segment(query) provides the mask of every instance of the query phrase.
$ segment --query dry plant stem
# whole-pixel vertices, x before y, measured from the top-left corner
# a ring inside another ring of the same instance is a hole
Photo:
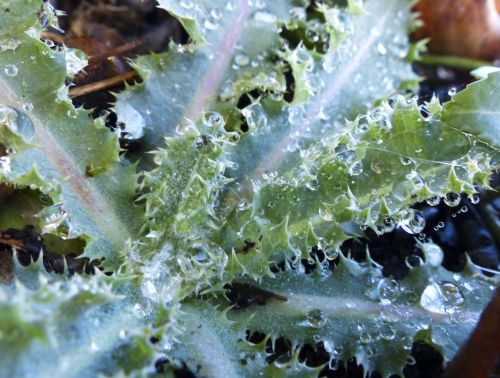
[[[445,373],[443,378],[488,378],[490,372],[500,355],[500,288],[497,288],[493,299],[485,309],[474,332],[469,339],[463,346],[455,358],[453,359]]]
[[[427,54],[423,55],[420,61],[425,64],[430,65],[441,65],[454,68],[466,70],[473,70],[485,66],[491,66],[495,64],[490,61],[481,60],[463,57],[457,56],[439,55]]]
[[[115,48],[111,50],[105,54],[101,54],[93,56],[90,57],[89,62],[90,63],[96,63],[105,59],[116,56],[119,56],[131,51],[143,45],[143,41],[139,40],[135,41],[133,41],[122,45]]]
[[[116,76],[111,78],[85,85],[69,89],[69,97],[73,99],[74,98],[107,89],[112,87],[125,81],[131,80],[138,76],[138,73],[134,70],[132,70]]]

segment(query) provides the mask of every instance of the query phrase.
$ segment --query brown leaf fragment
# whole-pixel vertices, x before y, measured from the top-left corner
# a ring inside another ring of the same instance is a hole
[[[488,378],[491,370],[500,356],[500,288],[496,288],[494,297],[484,311],[474,331],[466,343],[464,344],[459,352],[451,362],[445,372],[443,378]]]

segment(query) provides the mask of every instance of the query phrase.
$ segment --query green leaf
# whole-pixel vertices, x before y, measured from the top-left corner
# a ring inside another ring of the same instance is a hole
[[[413,210],[406,210],[408,205],[434,197],[445,197],[449,192],[475,194],[475,182],[488,187],[492,149],[475,143],[472,137],[439,121],[441,109],[431,104],[427,110],[400,96],[392,99],[393,106],[383,103],[368,114],[346,124],[343,129],[308,148],[301,148],[294,162],[295,166],[287,171],[268,174],[266,179],[254,184],[250,189],[253,193],[253,201],[232,211],[223,233],[215,235],[215,240],[235,252],[231,258],[232,274],[242,272],[258,277],[269,273],[269,264],[281,261],[287,254],[306,259],[312,247],[318,245],[325,250],[335,251],[342,242],[360,233],[360,228],[370,227],[380,234],[391,230],[398,224],[417,234],[423,229],[423,215]],[[422,112],[429,114],[426,118]]]
[[[451,101],[446,104],[442,117],[443,122],[452,127],[474,135],[479,140],[492,146],[498,151],[500,144],[500,127],[498,121],[500,117],[500,103],[496,95],[500,82],[500,72],[495,72],[490,74],[484,79],[471,84],[465,89],[454,95]]]
[[[73,233],[77,235],[86,233],[92,240],[85,253],[91,258],[106,257],[110,262],[117,256],[113,253],[122,248],[124,240],[136,237],[141,220],[141,208],[133,205],[136,185],[135,167],[120,160],[118,156],[119,148],[117,135],[108,131],[101,120],[91,121],[90,112],[80,109],[75,109],[69,100],[64,82],[66,74],[64,52],[56,52],[39,40],[39,29],[35,15],[39,8],[39,2],[24,0],[19,2],[8,0],[1,9],[12,8],[12,12],[1,11],[0,20],[3,26],[0,38],[13,38],[12,48],[0,53],[0,134],[9,154],[1,171],[2,181],[20,185],[30,185],[49,195],[55,203],[62,202]],[[18,30],[14,37],[12,30]]]
[[[197,291],[211,284],[214,278],[221,276],[227,257],[220,247],[208,241],[207,235],[220,229],[223,222],[216,213],[217,205],[215,201],[223,187],[231,180],[224,176],[225,170],[232,165],[227,156],[227,146],[232,144],[231,138],[238,135],[224,131],[224,121],[220,113],[205,113],[215,124],[211,126],[202,125],[198,126],[192,125],[184,131],[182,136],[165,138],[166,147],[154,152],[154,161],[158,166],[145,174],[141,184],[146,192],[141,199],[146,203],[146,226],[148,231],[146,238],[137,248],[140,259],[147,262],[153,257],[164,255],[170,266],[180,272],[184,280],[185,292],[190,295],[193,289]]]
[[[255,345],[245,340],[245,322],[237,323],[227,320],[225,312],[213,305],[208,301],[189,301],[182,308],[186,315],[183,320],[185,331],[180,338],[178,345],[173,352],[174,362],[181,366],[183,361],[192,370],[207,378],[223,376],[232,377],[242,376],[287,377],[317,377],[321,368],[310,368],[298,361],[299,349],[289,362],[268,364],[265,357],[271,354],[266,351],[266,340],[259,344]]]
[[[272,65],[265,60],[260,62],[258,55],[264,51],[272,51],[278,48],[279,38],[275,31],[279,19],[286,17],[290,5],[288,1],[270,3],[264,12],[250,6],[247,1],[201,1],[189,9],[182,8],[173,1],[160,1],[161,7],[183,19],[196,20],[199,37],[190,36],[198,42],[202,38],[206,42],[198,46],[173,46],[168,52],[157,55],[138,57],[133,64],[145,80],[144,84],[135,86],[117,96],[117,117],[126,123],[127,119],[120,113],[120,104],[127,103],[141,114],[145,122],[145,140],[149,148],[161,146],[163,136],[175,134],[175,130],[182,130],[189,122],[196,123],[204,110],[220,111],[213,104],[226,82],[247,80],[263,72],[268,83],[270,79],[267,76]],[[232,69],[231,65],[237,64],[236,59],[241,63],[239,69]],[[257,67],[253,68],[251,61],[259,62]],[[165,107],[170,111],[164,112]]]
[[[253,306],[243,309],[229,311],[228,318],[237,323],[243,322],[250,332],[258,331],[274,338],[285,337],[294,345],[322,343],[331,358],[346,361],[353,356],[368,372],[376,370],[385,377],[395,374],[403,375],[402,371],[410,356],[412,343],[421,337],[423,333],[429,332],[433,343],[445,356],[448,361],[458,350],[476,324],[482,309],[487,303],[499,281],[489,279],[469,264],[461,275],[454,274],[444,269],[431,258],[442,253],[436,245],[425,245],[433,254],[426,257],[427,262],[411,270],[408,276],[399,283],[383,276],[379,267],[370,263],[361,265],[342,256],[333,272],[319,264],[312,273],[306,274],[300,264],[293,270],[289,265],[284,272],[278,272],[274,278],[265,278],[261,283],[249,282],[258,288],[269,291],[288,300],[268,300],[264,306]]]
[[[70,377],[91,377],[99,372],[103,373],[117,365],[125,367],[128,340],[119,335],[129,332],[133,335],[138,322],[138,315],[134,314],[132,304],[125,301],[124,296],[117,293],[118,281],[100,274],[90,277],[75,276],[70,279],[65,277],[39,273],[43,268],[38,268],[35,264],[28,268],[19,268],[17,281],[8,287],[2,287],[0,293],[1,321],[0,330],[2,336],[0,343],[0,375],[5,376],[30,376],[49,377],[55,373]],[[104,357],[108,353],[114,352],[114,356]]]

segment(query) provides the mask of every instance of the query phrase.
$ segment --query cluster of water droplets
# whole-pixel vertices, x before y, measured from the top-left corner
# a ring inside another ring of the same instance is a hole
[[[425,227],[426,223],[424,215],[422,211],[410,208],[400,212],[397,217],[398,221],[398,225],[405,231],[410,234],[420,234]]]
[[[433,313],[454,315],[462,311],[465,305],[465,298],[463,293],[459,287],[455,283],[447,281],[440,281],[429,284],[424,290],[420,298],[420,305],[428,311]]]
[[[7,51],[11,51],[16,49],[21,43],[21,41],[17,39],[13,38],[4,38],[0,39],[0,53]]]
[[[353,176],[357,176],[362,173],[364,168],[362,160],[358,159],[355,149],[345,144],[341,144],[335,148],[335,152],[338,160],[347,167],[349,175]]]
[[[241,111],[248,125],[251,130],[258,130],[263,128],[268,124],[268,119],[265,110],[260,102],[256,101],[246,107]]]
[[[438,314],[458,315],[464,308],[465,304],[465,298],[462,291],[454,282],[448,281],[440,281],[431,281],[424,289],[420,297],[420,305],[425,309],[430,312]],[[442,249],[437,245],[433,243],[422,243],[421,248],[425,256],[426,262],[430,267],[437,268],[441,266],[444,256]]]

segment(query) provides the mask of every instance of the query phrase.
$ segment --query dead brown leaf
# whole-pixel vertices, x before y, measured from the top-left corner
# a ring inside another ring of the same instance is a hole
[[[429,48],[432,53],[461,56],[484,60],[494,61],[500,59],[500,16],[497,11],[500,7],[500,0],[419,0],[415,7],[416,11],[420,13],[420,17],[424,25],[413,34],[416,39],[430,38]]]
[[[484,311],[473,333],[452,361],[446,371],[443,378],[489,378],[491,369],[500,356],[500,288],[496,288],[494,297]]]

